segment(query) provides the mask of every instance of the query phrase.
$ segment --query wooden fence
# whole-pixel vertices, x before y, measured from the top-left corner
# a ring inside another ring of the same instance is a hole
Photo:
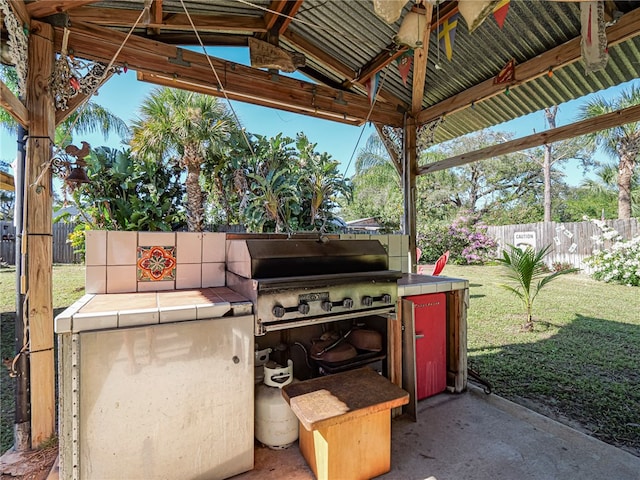
[[[73,253],[73,249],[67,241],[68,235],[73,231],[75,224],[54,223],[52,228],[53,238],[53,263],[81,263],[81,256]],[[1,241],[0,242],[0,259],[10,265],[14,265],[17,245],[17,237],[14,225],[10,222],[0,222]]]
[[[583,222],[569,222],[565,223],[547,222],[514,225],[494,226],[488,226],[487,234],[499,243],[498,255],[502,255],[502,249],[506,244],[517,245],[530,244],[539,249],[547,245],[551,245],[551,251],[546,262],[550,265],[556,262],[570,264],[589,273],[591,268],[584,264],[584,259],[592,255],[595,250],[607,248],[611,242],[600,244],[594,239],[604,232],[594,223],[590,221]],[[615,229],[625,240],[640,235],[640,225],[637,219],[629,220],[606,220],[604,224]]]

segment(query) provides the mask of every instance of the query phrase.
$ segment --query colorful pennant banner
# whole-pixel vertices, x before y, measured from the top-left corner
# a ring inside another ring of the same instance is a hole
[[[494,7],[493,11],[494,17],[500,29],[502,29],[510,6],[510,0],[502,0]]]
[[[411,69],[414,51],[411,49],[409,49],[396,59],[396,61],[401,78],[405,87],[407,86],[407,82],[409,73]]]
[[[380,72],[378,72],[364,83],[366,88],[368,97],[371,104],[373,104],[379,87],[380,76]]]
[[[441,48],[445,53],[449,61],[451,61],[456,29],[458,24],[459,15],[457,14],[445,20],[442,24],[439,29],[438,36],[439,43]]]

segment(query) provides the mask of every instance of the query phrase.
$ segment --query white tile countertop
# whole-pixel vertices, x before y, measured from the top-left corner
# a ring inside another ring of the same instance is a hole
[[[136,293],[106,294],[87,294],[66,309],[55,318],[54,329],[56,333],[77,333],[82,331],[131,327],[172,322],[216,318],[228,315],[235,316],[252,314],[252,302],[226,287],[210,287],[212,288]]]
[[[398,280],[398,296],[403,297],[415,295],[437,293],[465,289],[469,287],[469,280],[442,276],[436,276],[413,274],[404,274],[402,278]]]

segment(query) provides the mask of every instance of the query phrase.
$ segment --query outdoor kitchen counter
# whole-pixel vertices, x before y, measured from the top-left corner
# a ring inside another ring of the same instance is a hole
[[[213,287],[211,288],[149,292],[101,294],[86,294],[55,318],[55,332],[59,334],[64,333],[77,333],[82,331],[132,327],[172,322],[216,318],[226,316],[239,316],[252,314],[252,302],[227,287]]]
[[[416,295],[436,293],[467,289],[468,287],[468,280],[442,276],[421,275],[408,273],[404,274],[402,278],[398,280],[398,296],[403,297]]]

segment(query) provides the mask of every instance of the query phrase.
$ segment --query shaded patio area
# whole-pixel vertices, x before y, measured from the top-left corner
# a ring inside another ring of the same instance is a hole
[[[444,393],[420,402],[418,412],[419,420],[416,424],[404,416],[394,419],[392,423],[392,470],[379,479],[429,480],[466,479],[481,480],[546,479],[581,480],[609,478],[619,480],[638,480],[640,476],[640,458],[495,395],[486,395],[477,387],[471,386],[466,393],[453,395]],[[301,455],[296,445],[286,450],[276,451],[261,447],[256,448],[254,470],[234,477],[234,480],[270,480],[280,479],[305,480],[315,478]]]

